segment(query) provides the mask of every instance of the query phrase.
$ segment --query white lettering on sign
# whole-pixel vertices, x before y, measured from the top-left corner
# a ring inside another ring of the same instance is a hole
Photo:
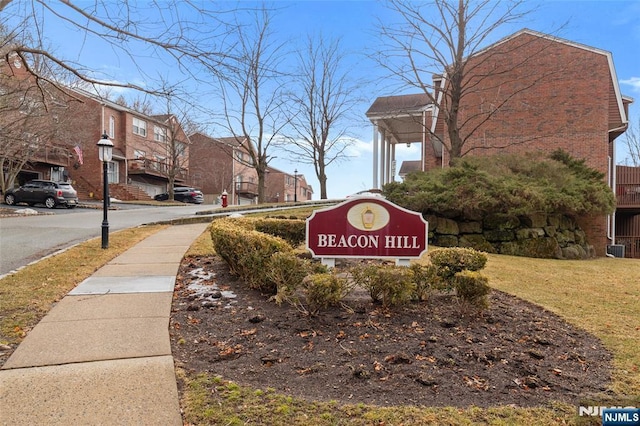
[[[418,245],[417,236],[401,236],[399,235],[395,236],[391,236],[387,235],[389,236],[385,236],[385,249],[417,249],[421,247]]]
[[[337,248],[378,248],[379,240],[379,235],[348,235],[350,236],[331,234],[318,234],[318,247]]]
[[[331,234],[317,234],[318,242],[316,247],[323,248],[379,248],[379,235],[348,235],[350,236]],[[390,236],[388,235],[384,237],[384,249],[420,249],[417,236],[396,235]]]

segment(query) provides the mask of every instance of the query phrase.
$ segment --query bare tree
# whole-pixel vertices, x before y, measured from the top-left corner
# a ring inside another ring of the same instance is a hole
[[[166,127],[160,127],[154,135],[155,142],[159,145],[159,149],[163,150],[165,155],[165,162],[161,171],[168,181],[169,200],[174,198],[174,188],[176,179],[181,177],[186,178],[186,170],[188,170],[189,155],[188,146],[188,139],[181,124],[184,119],[184,115],[176,115],[172,110],[170,106],[170,102],[167,102],[168,106],[168,114],[152,117],[164,123]]]
[[[67,121],[69,117],[65,114],[69,99],[53,85],[43,84],[38,88],[34,87],[30,75],[20,72],[21,68],[13,66],[0,68],[0,123],[0,188],[3,192],[13,187],[20,172],[27,164],[38,161],[50,155],[63,162],[68,158],[69,152],[66,148],[68,144],[55,142],[66,140]],[[33,66],[38,67],[37,63]]]
[[[541,43],[535,46],[535,53],[512,63],[501,63],[498,56],[509,52],[486,53],[482,58],[478,55],[492,39],[499,28],[521,20],[530,10],[522,10],[524,0],[432,0],[425,2],[417,2],[409,0],[388,0],[389,8],[400,18],[398,23],[387,18],[380,22],[382,46],[375,60],[404,86],[415,87],[426,94],[432,104],[436,105],[445,125],[446,137],[433,131],[429,126],[425,129],[432,139],[441,143],[448,152],[450,163],[478,146],[464,150],[465,144],[489,119],[499,119],[499,113],[512,104],[515,98],[543,80],[559,74],[560,70],[555,69],[542,72],[527,71],[527,64],[535,61],[551,43]],[[482,97],[481,104],[477,109],[465,108],[466,96]],[[493,79],[497,76],[512,80],[506,83],[513,85],[510,91],[501,90]],[[516,75],[509,72],[516,69],[524,71],[525,75]],[[514,50],[526,47],[521,45],[509,48]],[[498,63],[499,69],[487,70]],[[524,139],[509,143],[525,143]]]
[[[300,162],[312,164],[320,185],[320,199],[327,199],[327,167],[336,162],[347,157],[345,151],[355,140],[348,134],[349,126],[356,120],[351,113],[353,108],[362,100],[357,97],[358,84],[349,78],[349,69],[346,60],[346,54],[341,52],[339,40],[327,41],[320,36],[316,40],[309,36],[305,48],[297,52],[298,70],[294,79],[294,90],[288,94],[288,111],[292,114],[289,119],[293,134],[286,137],[290,144],[284,149],[295,155]]]
[[[272,149],[277,142],[279,133],[286,124],[282,109],[283,98],[280,82],[282,75],[279,71],[283,54],[283,45],[275,42],[271,28],[271,12],[264,7],[253,12],[253,22],[248,25],[237,24],[237,50],[234,54],[239,60],[234,67],[234,71],[228,73],[220,83],[222,99],[224,127],[236,141],[235,147],[245,148],[250,158],[249,166],[255,169],[258,179],[258,203],[265,203],[265,193],[266,175],[269,162],[273,158]]]
[[[625,163],[630,160],[632,166],[640,167],[640,116],[635,123],[630,123],[624,135],[624,143],[627,148],[629,153],[629,157],[625,159]]]
[[[107,43],[111,49],[131,62],[143,80],[150,81],[147,69],[140,62],[140,58],[146,56],[162,58],[173,71],[178,70],[196,79],[203,68],[214,74],[220,74],[228,60],[230,46],[226,44],[228,30],[225,16],[234,10],[214,10],[209,7],[215,3],[174,1],[144,3],[135,1],[124,1],[116,4],[102,0],[77,3],[69,1],[51,2],[44,0],[33,0],[29,2],[13,0],[1,0],[0,5],[0,26],[13,29],[0,39],[0,57],[8,61],[14,54],[23,62],[27,72],[33,75],[37,88],[45,82],[64,88],[60,81],[60,73],[43,72],[32,64],[39,62],[60,68],[67,79],[66,83],[75,79],[91,85],[132,88],[149,93],[160,93],[159,88],[121,80],[121,76],[100,75],[74,60],[74,51],[56,52],[46,47],[48,43],[46,35],[63,26],[75,28],[85,40],[99,39]]]

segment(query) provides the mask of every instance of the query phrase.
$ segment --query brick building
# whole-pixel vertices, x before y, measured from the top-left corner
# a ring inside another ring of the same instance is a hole
[[[269,167],[266,179],[266,187],[265,189],[267,202],[290,202],[311,200],[313,195],[313,188],[307,182],[303,174],[299,174],[296,169],[293,174],[284,172],[273,167]]]
[[[216,203],[223,191],[227,192],[229,205],[238,205],[253,204],[257,202],[258,190],[258,183],[257,173],[251,165],[251,158],[248,150],[252,146],[244,140],[238,140],[232,137],[220,138],[213,138],[202,133],[190,134],[191,145],[189,170],[191,174],[193,185],[199,187],[203,192],[206,202]]]
[[[173,174],[175,187],[189,185],[188,161],[190,141],[175,117],[168,115],[147,115],[79,89],[69,89],[70,93],[82,101],[69,103],[68,110],[69,116],[74,117],[74,122],[86,129],[87,135],[81,139],[72,142],[82,150],[83,164],[75,163],[72,178],[80,198],[102,198],[102,171],[97,152],[97,143],[104,131],[114,145],[112,161],[108,163],[108,178],[111,197],[127,200],[151,199],[154,195],[168,191],[169,176]]]
[[[102,165],[98,158],[97,143],[105,132],[114,145],[113,158],[108,164],[109,196],[125,200],[148,199],[167,190],[170,175],[174,176],[175,185],[188,185],[189,141],[175,117],[166,115],[150,116],[77,88],[51,86],[41,93],[31,75],[25,72],[18,60],[0,65],[3,90],[18,87],[23,91],[17,94],[25,103],[35,105],[47,103],[46,108],[36,108],[41,114],[33,109],[19,112],[30,120],[24,127],[43,129],[39,132],[25,131],[16,134],[22,149],[9,154],[18,157],[22,156],[27,159],[11,185],[20,185],[31,179],[50,179],[56,181],[71,181],[77,190],[80,199],[102,198]],[[10,127],[11,114],[2,113],[3,129]]]
[[[32,179],[48,179],[58,181],[66,181],[71,179],[70,175],[76,162],[73,142],[87,136],[84,129],[74,128],[69,121],[66,105],[66,94],[47,82],[41,82],[39,87],[35,85],[32,76],[28,73],[17,55],[9,55],[6,60],[0,58],[0,91],[2,98],[0,121],[0,152],[3,162],[3,172],[0,176],[2,188],[9,188],[23,184]]]
[[[561,148],[576,158],[585,159],[587,165],[604,173],[611,187],[615,186],[615,139],[627,129],[628,106],[633,99],[621,95],[611,53],[606,51],[524,29],[480,51],[468,59],[465,90],[459,107],[460,135],[464,142],[461,155],[490,155],[499,152],[521,153],[538,152],[545,155]],[[446,74],[434,76],[435,104],[427,94],[423,94],[377,98],[367,113],[374,126],[374,156],[373,179],[374,187],[392,181],[395,174],[395,145],[399,143],[421,143],[420,170],[448,166],[450,141],[443,112],[448,104]],[[604,255],[607,245],[612,243],[611,217],[580,218],[580,224],[589,236],[599,255]]]

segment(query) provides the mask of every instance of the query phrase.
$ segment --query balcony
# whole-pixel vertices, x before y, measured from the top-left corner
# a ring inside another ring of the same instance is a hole
[[[258,194],[258,188],[256,183],[248,182],[237,182],[239,183],[236,183],[235,191],[236,189],[236,194],[248,196],[257,196]]]
[[[637,210],[640,214],[640,167],[618,166],[616,168],[617,175],[616,182],[616,189],[617,209]]]
[[[128,173],[131,175],[148,175],[163,178],[167,178],[167,174],[169,169],[168,165],[164,162],[146,159],[135,159],[129,161]],[[188,180],[188,171],[182,167],[175,177],[176,180],[184,182]]]
[[[32,157],[32,160],[38,162],[52,165],[57,166],[69,166],[72,156],[69,150],[62,147],[57,147],[47,146],[41,151],[35,151]]]

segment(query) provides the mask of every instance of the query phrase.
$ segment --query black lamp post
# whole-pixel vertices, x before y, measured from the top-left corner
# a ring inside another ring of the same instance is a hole
[[[294,202],[297,202],[297,169],[295,169],[294,172]]]
[[[97,144],[98,148],[99,159],[103,164],[103,210],[102,233],[102,249],[107,249],[109,245],[109,227],[107,215],[109,200],[108,175],[108,162],[112,160],[113,143],[109,139],[105,131]]]

